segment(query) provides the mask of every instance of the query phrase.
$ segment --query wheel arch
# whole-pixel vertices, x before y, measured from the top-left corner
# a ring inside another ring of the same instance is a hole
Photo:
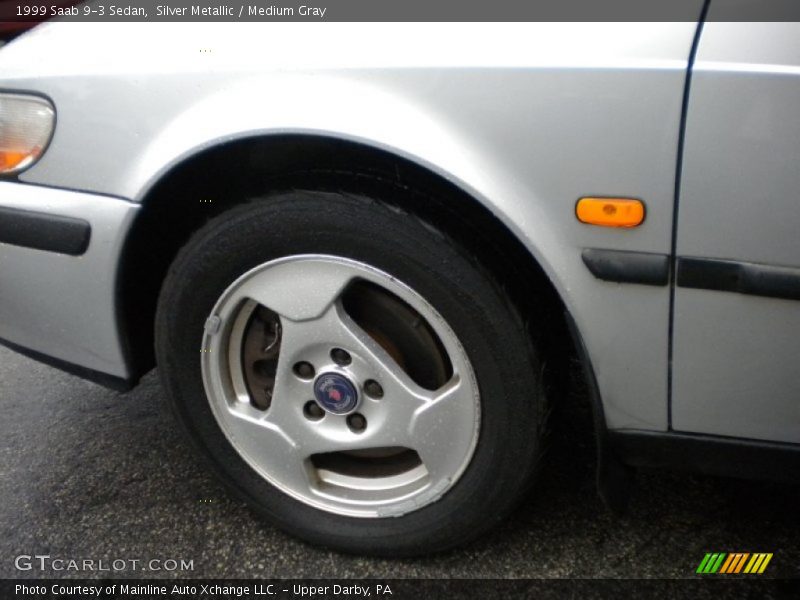
[[[154,365],[152,333],[157,296],[170,263],[181,246],[209,219],[231,207],[268,192],[303,187],[341,190],[354,193],[375,194],[404,210],[415,213],[471,249],[499,273],[501,280],[523,312],[530,308],[531,290],[540,300],[535,310],[545,310],[554,317],[543,320],[552,331],[534,333],[551,346],[569,338],[564,302],[539,261],[505,222],[473,193],[424,164],[379,147],[331,136],[294,133],[250,136],[207,146],[187,155],[160,175],[140,197],[141,208],[126,238],[117,279],[117,315],[130,371],[136,380]],[[559,354],[573,351],[571,341],[569,347],[559,348]]]
[[[608,446],[604,410],[591,359],[570,309],[539,261],[513,230],[473,194],[423,165],[383,149],[339,138],[301,134],[250,137],[209,147],[187,157],[165,172],[141,199],[142,206],[125,242],[116,285],[117,312],[124,351],[134,383],[154,365],[154,321],[159,292],[173,258],[196,230],[219,213],[247,201],[251,196],[306,187],[377,195],[404,211],[411,212],[471,249],[499,278],[529,325],[529,332],[545,350],[544,382],[551,397],[565,398],[570,394],[573,361],[580,365],[579,374],[587,387],[597,450],[597,486],[604,503],[618,513],[625,509],[630,486],[630,471],[624,468]]]

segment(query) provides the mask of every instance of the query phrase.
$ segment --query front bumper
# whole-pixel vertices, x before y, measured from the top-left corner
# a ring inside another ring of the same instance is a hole
[[[116,316],[116,275],[125,238],[139,206],[118,198],[10,182],[0,182],[0,340],[35,357],[87,376],[91,373],[125,381],[130,378]],[[84,245],[79,244],[81,226],[86,237]]]

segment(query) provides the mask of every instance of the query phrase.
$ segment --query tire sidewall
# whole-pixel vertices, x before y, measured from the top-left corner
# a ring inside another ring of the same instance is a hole
[[[297,191],[265,197],[225,213],[202,228],[179,253],[162,288],[156,323],[156,350],[162,377],[174,411],[192,439],[223,479],[251,506],[288,531],[307,540],[348,551],[400,555],[435,551],[456,545],[491,527],[511,509],[531,473],[538,453],[542,398],[537,358],[516,310],[499,286],[472,255],[417,218],[369,198],[331,193]],[[437,310],[457,336],[471,362],[480,390],[481,418],[478,442],[470,463],[457,482],[436,502],[402,516],[377,519],[345,517],[311,507],[284,494],[253,470],[231,445],[214,417],[202,381],[200,353],[204,323],[223,292],[246,271],[275,259],[302,254],[327,254],[361,261],[392,275],[415,291]]]

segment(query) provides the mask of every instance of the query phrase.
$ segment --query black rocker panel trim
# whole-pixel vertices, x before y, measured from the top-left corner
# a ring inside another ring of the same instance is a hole
[[[627,430],[607,432],[607,441],[617,457],[624,463],[634,467],[651,467],[695,471],[709,474],[751,479],[782,481],[795,483],[800,482],[800,445],[768,442],[757,440],[729,438],[717,436],[671,432],[650,432]]]
[[[3,207],[0,210],[0,242],[18,246],[76,256],[84,254],[88,247],[91,234],[91,225],[86,221],[81,219],[19,209]]]

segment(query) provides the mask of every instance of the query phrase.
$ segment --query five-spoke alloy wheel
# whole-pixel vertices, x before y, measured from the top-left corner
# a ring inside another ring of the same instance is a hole
[[[214,414],[234,447],[258,473],[289,495],[309,505],[338,514],[361,517],[397,516],[430,504],[455,484],[468,464],[477,441],[480,418],[478,388],[471,365],[452,329],[424,299],[388,274],[359,262],[335,256],[298,255],[275,260],[247,272],[225,291],[206,322],[202,358],[203,381]],[[414,365],[421,361],[439,366],[432,375]]]
[[[539,456],[545,409],[540,359],[526,322],[485,258],[486,241],[473,246],[398,208],[391,193],[385,198],[317,191],[275,193],[227,210],[201,227],[178,253],[161,290],[156,321],[156,353],[160,372],[173,412],[208,463],[229,487],[269,521],[308,541],[351,552],[385,555],[413,555],[443,550],[465,542],[487,530],[508,513],[529,485]]]

